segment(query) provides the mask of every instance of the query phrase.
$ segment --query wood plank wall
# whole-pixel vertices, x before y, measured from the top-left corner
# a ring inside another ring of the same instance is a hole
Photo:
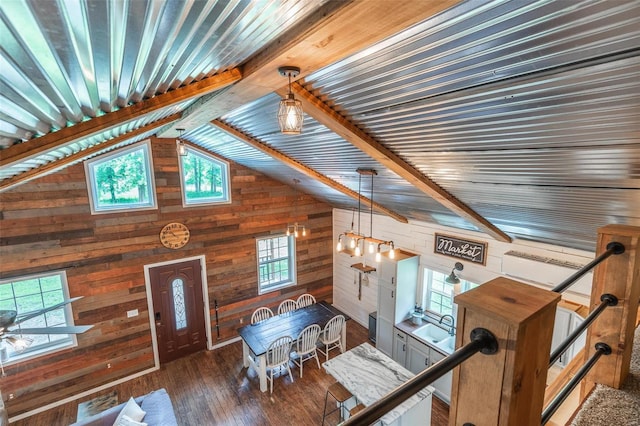
[[[147,369],[154,366],[143,265],[202,255],[206,256],[213,344],[235,337],[241,320],[246,324],[255,308],[261,306],[277,307],[280,301],[307,292],[314,294],[318,300],[332,300],[332,208],[295,189],[235,163],[231,163],[232,203],[228,205],[182,208],[178,163],[174,139],[155,139],[151,141],[159,209],[148,211],[91,215],[83,165],[78,164],[0,194],[0,278],[8,278],[49,271],[66,270],[71,296],[86,296],[72,305],[76,324],[95,324],[94,328],[78,337],[78,347],[33,360],[5,367],[6,377],[0,378],[0,387],[5,401],[12,393],[14,398],[5,402],[11,417]],[[261,296],[257,294],[257,275],[255,237],[281,233],[296,220],[312,229],[310,235],[297,241],[298,285]],[[171,250],[160,245],[159,231],[165,224],[174,221],[186,223],[191,231],[191,239],[183,249]],[[216,331],[215,300],[219,307],[219,339]],[[139,309],[140,316],[127,318],[126,311]]]

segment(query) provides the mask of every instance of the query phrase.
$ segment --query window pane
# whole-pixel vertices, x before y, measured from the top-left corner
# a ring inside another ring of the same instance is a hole
[[[93,211],[97,212],[106,211],[119,211],[140,208],[147,208],[155,206],[154,190],[150,157],[150,146],[147,142],[127,149],[120,150],[112,154],[104,155],[86,162],[86,169],[91,190],[92,204]]]
[[[258,258],[258,271],[259,293],[288,285],[293,285],[295,281],[293,267],[295,263],[293,244],[294,240],[292,236],[279,236],[257,240]]]
[[[187,147],[187,154],[183,156],[179,156],[181,169],[181,177],[183,196],[185,205],[209,204],[218,203],[226,203],[230,201],[229,192],[230,194],[228,174],[229,167],[228,163],[217,159],[193,148]]]
[[[0,282],[0,309],[17,311],[18,319],[22,315],[55,305],[65,300],[66,282],[63,271],[45,276],[18,278]],[[72,324],[67,307],[62,307],[44,313],[14,326],[9,326],[8,335],[14,330],[20,337],[19,328],[63,326]],[[10,360],[16,357],[28,357],[30,353],[43,350],[55,343],[64,343],[73,344],[72,336],[66,334],[58,335],[49,335],[45,334],[31,335],[22,334],[22,336],[33,340],[31,344],[26,350],[17,354],[12,345],[6,345],[8,355]]]
[[[187,327],[187,322],[185,306],[184,287],[184,283],[182,279],[176,278],[172,283],[172,291],[174,307],[176,330],[180,330]]]

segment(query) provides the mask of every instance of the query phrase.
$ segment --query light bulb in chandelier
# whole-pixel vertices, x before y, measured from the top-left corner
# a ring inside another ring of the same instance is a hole
[[[350,241],[350,247],[351,249],[355,249],[356,247],[356,241],[353,237]]]
[[[306,229],[303,225],[302,231],[302,235],[304,238],[307,234]]]
[[[381,260],[381,255],[380,248],[380,244],[378,244],[378,246],[375,257],[375,260],[378,264]]]
[[[355,255],[356,257],[360,257],[361,255],[361,251],[360,246],[358,243],[355,248]]]
[[[343,236],[341,235],[343,234],[339,235],[338,240],[336,247],[336,251],[339,252],[341,252],[343,249],[342,238]]]
[[[371,254],[375,253],[375,246],[373,242],[370,242],[369,245],[369,253]]]

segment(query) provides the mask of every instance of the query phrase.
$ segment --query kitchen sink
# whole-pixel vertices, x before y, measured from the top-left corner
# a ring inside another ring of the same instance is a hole
[[[444,329],[433,324],[428,324],[413,331],[414,335],[422,339],[428,343],[437,346],[438,342],[443,342],[447,339],[454,336],[450,335],[448,331]]]
[[[435,346],[448,354],[451,354],[455,349],[455,336],[450,336],[446,338],[436,343],[435,342]]]

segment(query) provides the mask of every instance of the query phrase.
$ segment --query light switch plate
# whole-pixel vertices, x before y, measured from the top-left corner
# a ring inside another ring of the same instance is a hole
[[[133,309],[135,310],[131,310],[127,311],[127,317],[130,318],[138,315],[139,314],[138,309]]]

